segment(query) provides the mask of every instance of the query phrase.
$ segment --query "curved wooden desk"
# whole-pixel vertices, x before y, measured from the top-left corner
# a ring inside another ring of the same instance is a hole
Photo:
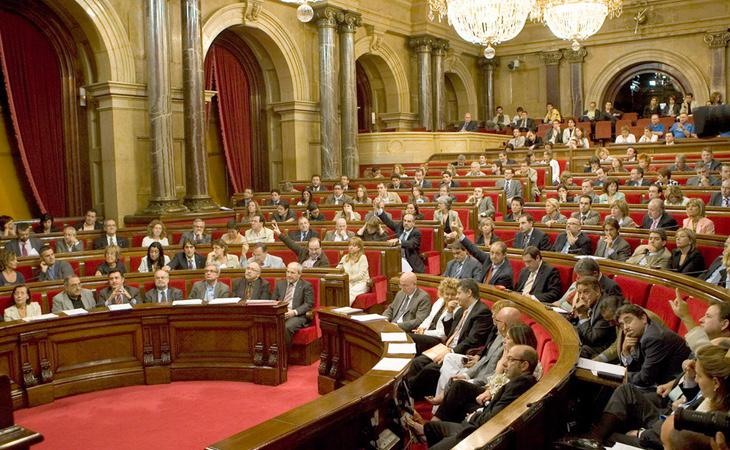
[[[284,342],[284,322],[285,304],[242,305],[177,306],[153,304],[138,305],[129,310],[112,312],[103,306],[85,315],[29,322],[9,322],[0,328],[0,372],[10,376],[13,390],[13,402],[16,407],[31,406],[51,402],[55,399],[75,394],[130,385],[166,383],[185,380],[224,380],[247,381],[259,384],[277,385],[287,380],[286,349]]]

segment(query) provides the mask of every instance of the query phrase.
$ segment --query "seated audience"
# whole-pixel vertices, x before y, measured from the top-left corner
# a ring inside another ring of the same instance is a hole
[[[567,127],[563,131],[562,142],[567,143],[571,139],[575,137],[577,130],[575,121],[572,117],[567,120]]]
[[[504,167],[504,179],[496,181],[496,187],[500,188],[504,190],[506,199],[509,204],[514,197],[522,197],[523,191],[523,187],[521,181],[513,179],[514,175],[514,170],[510,167]]]
[[[477,280],[481,279],[481,272],[482,268],[480,263],[473,257],[468,254],[463,244],[457,241],[447,245],[453,256],[453,259],[448,262],[445,270],[442,276],[446,277],[459,279],[470,278]]]
[[[220,240],[229,246],[234,245],[241,245],[246,249],[242,252],[246,254],[248,244],[244,236],[239,231],[239,227],[235,220],[230,220],[227,222],[226,229],[227,231],[221,236]]]
[[[154,219],[148,224],[147,229],[147,234],[144,238],[142,242],[142,247],[149,247],[150,243],[157,242],[164,246],[168,246],[169,242],[167,236],[166,228],[163,222],[158,219]]]
[[[220,269],[216,264],[205,264],[205,279],[194,283],[190,293],[188,296],[191,299],[200,299],[208,302],[217,298],[227,298],[231,296],[229,286],[224,283],[219,281]]]
[[[669,168],[672,172],[689,172],[693,171],[691,167],[686,163],[686,155],[680,153],[675,156],[675,160],[674,164],[670,165]]]
[[[541,222],[546,225],[551,226],[557,224],[562,224],[566,223],[567,219],[565,216],[560,213],[560,202],[556,199],[550,198],[546,200],[545,207],[546,214],[542,217]]]
[[[536,135],[533,130],[527,130],[526,133],[523,145],[529,149],[529,150],[533,150],[542,146],[543,142],[542,138]],[[524,131],[521,128],[520,131]]]
[[[311,182],[310,187],[306,188],[312,192],[317,192],[324,191],[327,189],[321,183],[321,176],[317,174],[313,174],[311,178]]]
[[[431,202],[428,196],[424,195],[422,188],[415,186],[411,186],[411,194],[408,200],[410,203],[414,203],[418,204]]]
[[[71,225],[67,225],[64,229],[64,237],[56,240],[56,250],[60,253],[67,253],[78,252],[83,251],[84,243],[77,238],[77,233],[75,228]]]
[[[104,306],[122,304],[130,304],[134,305],[140,302],[140,293],[139,289],[125,284],[124,274],[119,269],[113,269],[107,273],[108,281],[108,286],[98,292],[96,306]]]
[[[701,198],[693,198],[688,201],[686,208],[687,218],[683,219],[683,227],[691,230],[698,234],[714,234],[715,230],[715,226],[713,221],[706,217],[705,207]]]
[[[310,222],[308,218],[303,216],[298,219],[298,230],[290,230],[287,237],[293,241],[301,242],[305,242],[309,241],[313,237],[319,238],[320,236],[318,232],[312,229]],[[277,224],[272,224],[272,230],[274,225]],[[278,228],[278,225],[275,227]]]
[[[511,131],[513,132],[513,137],[507,142],[515,149],[520,148],[525,146],[525,138],[522,134],[519,128],[515,128]]]
[[[587,276],[577,281],[572,307],[572,315],[575,320],[574,325],[581,344],[581,357],[591,358],[601,353],[613,343],[616,338],[615,327],[602,316],[600,304],[605,295],[602,290],[598,278]]]
[[[104,252],[104,262],[98,266],[94,276],[103,276],[108,275],[113,271],[119,271],[122,275],[126,273],[126,265],[120,260],[121,252],[121,248],[115,245],[107,246]]]
[[[55,313],[62,311],[76,309],[83,309],[90,310],[97,306],[93,291],[88,289],[82,288],[80,277],[76,275],[70,275],[64,279],[64,290],[56,295],[52,298],[52,312]]]
[[[206,265],[210,264],[214,264],[218,266],[222,269],[227,268],[240,268],[240,263],[238,257],[234,254],[228,254],[228,245],[221,240],[215,240],[212,245],[212,250],[208,255],[206,261]],[[246,256],[244,252],[242,256]]]
[[[592,242],[586,235],[582,233],[582,228],[579,218],[572,217],[566,221],[566,231],[557,236],[556,240],[551,251],[567,254],[580,255],[592,255]]]
[[[693,277],[698,277],[706,270],[704,258],[696,246],[696,236],[695,232],[687,228],[679,228],[675,234],[676,248],[672,250],[672,255],[670,265],[671,270]]]
[[[668,168],[664,167],[664,168],[659,169],[657,178],[654,184],[664,187],[680,185],[676,180],[671,179],[672,173]]]
[[[417,276],[411,272],[406,272],[401,274],[399,281],[400,290],[396,294],[394,299],[388,306],[382,314],[388,321],[397,325],[403,330],[407,332],[415,331],[424,321],[428,317],[431,310],[431,301],[429,295],[417,286]],[[435,319],[431,317],[434,327],[438,325]],[[442,341],[437,341],[426,347],[428,348]],[[429,322],[423,331],[430,328],[431,322]],[[441,299],[442,307],[445,302]],[[438,289],[441,290],[441,284]]]
[[[444,233],[448,234],[456,230],[452,230],[452,224],[456,223],[460,227],[462,226],[461,221],[457,212],[450,209],[452,204],[451,200],[440,197],[437,201],[437,207],[434,213],[433,220],[439,222],[442,226]]]
[[[644,178],[644,169],[637,167],[631,168],[629,181],[626,182],[626,186],[640,187],[641,186],[648,186],[652,184],[650,181]]]
[[[604,204],[611,204],[618,200],[625,200],[625,195],[623,192],[619,192],[620,185],[616,179],[608,179],[608,181],[604,184],[603,189],[603,194],[600,195],[597,200],[597,203]]]
[[[370,281],[369,270],[369,264],[365,254],[363,240],[357,237],[352,237],[348,244],[348,249],[341,259],[337,267],[343,269],[349,278],[349,304],[352,305],[357,296],[369,291],[368,282]]]
[[[693,124],[688,122],[688,114],[681,113],[678,118],[678,121],[673,124],[670,129],[669,133],[673,134],[675,139],[682,138],[697,138],[697,134],[695,133],[695,129]]]
[[[549,165],[551,169],[551,174],[552,184],[559,184],[560,182],[561,170],[558,161],[554,157],[552,149],[547,148],[543,153],[543,163]]]
[[[374,241],[384,241],[388,240],[388,234],[384,229],[382,223],[378,217],[373,215],[366,220],[364,224],[355,234],[365,242]]]
[[[591,200],[591,204],[597,200],[598,196],[593,189],[593,182],[590,180],[584,180],[581,184],[581,195],[575,198],[578,203],[580,202],[580,197],[583,196],[589,196]]]
[[[581,258],[575,263],[574,270],[575,280],[568,288],[560,299],[552,304],[561,308],[568,312],[572,312],[577,288],[577,281],[587,277],[591,277],[597,279],[603,296],[613,296],[623,298],[623,294],[621,288],[615,281],[608,277],[602,275],[599,265],[595,258]]]
[[[422,189],[431,188],[433,183],[425,179],[425,170],[419,167],[415,171],[414,179],[412,183],[412,187],[417,187]]]
[[[294,222],[296,221],[296,216],[290,208],[288,202],[281,200],[275,207],[277,210],[270,215],[270,220],[273,222],[283,223]]]
[[[259,243],[254,245],[251,257],[247,259],[243,258],[240,263],[241,267],[245,269],[250,262],[257,262],[262,269],[277,268],[284,268],[286,267],[282,258],[269,254],[267,245],[263,243]]]
[[[674,95],[670,95],[668,101],[662,109],[661,113],[663,117],[676,117],[679,113],[680,109],[680,105],[676,103],[676,99]]]
[[[338,183],[333,186],[333,193],[326,198],[324,202],[325,205],[341,205],[347,202],[352,200],[351,197],[344,193],[344,190],[341,184]]]
[[[88,209],[85,213],[84,221],[78,224],[76,227],[79,231],[89,231],[102,230],[103,226],[102,222],[98,221],[97,218],[98,215],[95,209]]]
[[[563,293],[559,272],[547,263],[543,261],[540,250],[537,247],[531,246],[524,249],[522,257],[525,267],[520,271],[517,283],[515,287],[515,291],[524,295],[540,301],[544,303],[551,303],[559,299]]]
[[[628,243],[620,234],[621,226],[618,220],[614,217],[608,215],[603,224],[604,234],[598,241],[597,248],[593,256],[605,258],[612,260],[624,262],[631,256],[632,252],[631,246]]]
[[[298,262],[305,268],[322,267],[329,267],[330,263],[326,254],[322,251],[320,237],[311,237],[307,242],[306,248],[300,245],[282,232],[276,223],[272,223],[272,229],[275,235],[291,250],[297,255]]]
[[[646,143],[653,143],[658,141],[659,135],[652,132],[651,128],[649,126],[645,126],[647,127],[644,127],[642,136],[639,138],[638,142],[639,144]]]
[[[241,216],[241,224],[250,224],[252,218],[256,216],[260,217],[264,217],[263,213],[261,209],[256,201],[252,200],[245,208]]]
[[[253,196],[253,190],[250,188],[244,188],[241,199],[237,201],[236,206],[243,206],[245,209],[252,200]]]
[[[243,300],[257,299],[266,300],[271,299],[270,287],[269,282],[260,276],[262,270],[258,263],[252,262],[246,267],[243,278],[233,280],[233,284],[232,295]]]
[[[589,108],[584,111],[580,119],[582,121],[589,121],[593,122],[599,120],[601,120],[602,116],[602,112],[597,107],[596,102],[589,102]]]
[[[715,172],[720,170],[722,163],[714,159],[713,151],[708,147],[704,147],[701,152],[701,160],[704,166],[706,166],[710,172]]]
[[[404,272],[411,271],[418,273],[425,273],[425,265],[420,256],[421,233],[415,226],[415,220],[413,216],[409,214],[405,215],[401,223],[397,224],[387,215],[383,209],[380,209],[377,216],[385,225],[395,232],[396,237],[387,242],[400,244],[403,269]]]
[[[206,260],[205,257],[197,253],[196,252],[196,243],[192,240],[188,239],[183,242],[183,251],[176,254],[167,267],[168,270],[187,270],[204,269]]]
[[[514,248],[523,249],[532,246],[534,246],[541,250],[550,250],[552,247],[548,236],[541,230],[534,228],[534,218],[529,214],[524,214],[519,217],[519,231],[515,236],[513,243]]]
[[[56,260],[55,253],[52,247],[48,245],[44,245],[40,250],[40,262],[37,274],[37,280],[40,281],[63,280],[70,276],[75,275],[74,271],[69,263],[65,261],[60,261]]]
[[[290,262],[286,268],[286,280],[277,280],[272,299],[287,302],[287,311],[284,316],[286,332],[285,335],[287,346],[291,347],[291,341],[292,337],[296,331],[307,326],[310,322],[310,318],[306,314],[314,308],[314,291],[311,283],[305,280],[301,279],[302,271],[302,266],[296,262]]]
[[[564,204],[569,203],[573,203],[575,199],[570,193],[566,185],[561,183],[557,188],[558,199],[559,203]]]
[[[636,149],[632,146],[629,146],[628,148],[627,146],[625,160],[626,163],[637,162],[637,153]]]
[[[395,192],[389,192],[383,182],[377,184],[378,196],[374,199],[374,203],[378,201],[378,199],[383,201],[385,204],[389,204],[393,203],[398,204],[402,203],[400,196]]]
[[[147,252],[147,256],[142,258],[138,271],[142,273],[151,272],[155,272],[165,267],[169,266],[170,261],[170,257],[164,254],[164,249],[160,242],[152,242],[148,247]]]
[[[181,290],[175,287],[169,286],[169,272],[159,269],[154,272],[154,279],[155,287],[146,291],[144,297],[144,303],[171,303],[171,302],[183,299],[183,294]]]
[[[665,229],[658,228],[653,230],[649,233],[648,244],[643,244],[638,246],[631,257],[626,261],[627,263],[657,269],[668,269],[671,259],[671,252],[666,248],[667,234]]]
[[[29,289],[25,284],[19,284],[14,287],[11,296],[13,300],[13,305],[8,307],[4,310],[3,317],[4,321],[9,321],[20,320],[27,317],[36,317],[42,315],[41,305],[37,302],[32,302]]]
[[[264,226],[265,224],[263,216],[252,216],[250,219],[250,229],[246,230],[244,235],[248,243],[251,245],[259,243],[270,243],[274,242],[274,236],[272,231]],[[310,204],[311,207],[314,204]]]
[[[35,234],[49,234],[59,232],[59,228],[54,226],[54,217],[48,213],[44,213],[39,216],[38,223],[34,229]]]
[[[483,251],[463,234],[463,230],[459,229],[456,241],[461,243],[468,252],[481,263],[481,272],[478,277],[477,280],[487,285],[498,286],[502,286],[507,289],[511,289],[514,284],[512,266],[507,260],[507,245],[500,241],[490,244],[488,253]]]
[[[549,143],[553,145],[563,143],[563,131],[560,125],[561,125],[559,121],[555,120],[556,121],[552,121],[552,127],[548,130],[546,132],[543,137],[543,141],[546,143]]]
[[[280,204],[283,200],[282,200],[280,191],[276,189],[270,191],[270,198],[265,201],[264,204],[266,206],[276,206]]]
[[[434,196],[433,200],[434,202],[441,198],[450,200],[452,203],[457,201],[455,196],[451,194],[451,192],[450,188],[446,185],[440,185],[438,194]]]
[[[695,186],[709,188],[715,183],[717,179],[710,175],[710,169],[702,162],[698,162],[696,165],[696,175],[689,178],[686,183],[686,186],[691,187]]]
[[[193,219],[192,230],[184,232],[179,240],[179,244],[183,243],[187,240],[193,241],[196,245],[205,244],[210,244],[212,239],[210,234],[205,234],[205,224],[204,220],[200,218]],[[257,205],[253,202],[249,203],[249,208],[257,208]]]
[[[656,198],[650,200],[647,207],[648,211],[646,215],[643,218],[641,227],[642,229],[655,230],[659,229],[666,230],[676,230],[678,227],[676,220],[669,213],[665,212],[663,200]]]
[[[296,206],[307,207],[313,200],[312,192],[305,188],[301,193],[300,197],[301,198],[297,201]]]
[[[524,202],[523,198],[518,196],[513,198],[508,204],[510,205],[510,211],[503,219],[504,222],[515,222],[519,220],[519,217],[523,215]]]
[[[656,184],[652,184],[648,187],[646,198],[642,198],[642,204],[648,204],[651,200],[656,199],[663,201],[663,187]]]
[[[615,144],[632,144],[636,143],[636,137],[632,134],[630,129],[627,125],[623,125],[620,130],[620,134],[616,136]]]
[[[26,222],[27,223],[19,223],[16,228],[17,238],[9,241],[5,244],[5,250],[14,252],[18,257],[39,256],[39,251],[43,244],[40,239],[31,236],[31,224]]]
[[[592,209],[593,198],[587,194],[580,195],[579,206],[579,211],[572,213],[571,218],[578,219],[580,225],[598,225],[600,221],[600,214],[596,211]]]
[[[109,247],[107,246],[115,245],[121,248],[129,248],[129,243],[128,239],[117,235],[117,223],[112,219],[106,219],[104,222],[104,228],[105,234],[94,241],[94,249],[103,249]]]
[[[355,233],[347,229],[347,222],[344,218],[340,218],[335,221],[335,230],[329,231],[326,233],[323,240],[325,241],[340,242],[345,242],[349,241],[353,236],[354,238]]]

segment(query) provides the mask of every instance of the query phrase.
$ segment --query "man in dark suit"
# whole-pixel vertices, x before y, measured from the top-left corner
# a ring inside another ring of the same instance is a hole
[[[619,351],[621,362],[627,369],[627,381],[644,390],[654,391],[656,386],[672,379],[682,373],[682,362],[690,356],[690,350],[682,337],[660,324],[650,320],[644,310],[637,305],[627,304],[620,307],[616,312],[617,319],[624,332],[624,338]]]
[[[563,131],[560,127],[560,121],[554,120],[552,123],[552,127],[544,134],[543,141],[546,143],[550,143],[554,145],[563,143]]]
[[[511,290],[514,286],[512,265],[507,261],[507,245],[501,241],[494,242],[489,247],[489,253],[482,251],[477,245],[470,241],[467,237],[460,233],[460,241],[467,251],[475,258],[482,263],[482,270],[479,280],[487,285],[498,286],[502,286]]]
[[[632,255],[633,251],[630,245],[619,233],[621,227],[618,221],[612,217],[607,217],[604,222],[604,229],[605,235],[598,240],[597,248],[593,256],[606,258],[612,260],[624,262]]]
[[[562,294],[562,287],[560,277],[558,271],[542,260],[541,251],[536,247],[532,246],[525,249],[522,256],[525,266],[520,272],[515,290],[519,293],[532,297],[544,303],[551,303],[561,298]]]
[[[467,112],[464,117],[464,122],[461,123],[459,127],[459,131],[466,132],[473,132],[477,130],[477,123],[476,121],[472,121],[472,117],[470,113]]]
[[[567,311],[572,312],[574,299],[577,292],[577,282],[583,278],[590,277],[597,279],[603,297],[612,296],[623,298],[623,294],[620,286],[612,279],[601,274],[600,267],[595,258],[580,258],[574,266],[574,274],[576,279],[565,292],[560,300],[554,303],[555,306],[559,306]]]
[[[425,175],[423,169],[419,167],[415,170],[415,174],[412,186],[416,186],[422,189],[428,188],[432,188],[432,183],[425,179]]]
[[[455,188],[460,187],[459,183],[453,180],[452,172],[444,171],[442,173],[442,180],[440,184],[440,186],[445,186],[451,189]]]
[[[333,194],[329,195],[325,200],[324,205],[336,205],[340,206],[348,202],[352,202],[352,198],[345,193],[343,188],[339,183],[334,185],[333,190]]]
[[[290,230],[288,233],[288,237],[293,241],[301,242],[305,242],[309,241],[313,237],[320,237],[319,233],[311,229],[310,221],[307,217],[301,216],[298,220],[298,230]]]
[[[321,249],[321,240],[317,237],[313,237],[308,240],[307,244],[307,248],[305,248],[295,242],[283,233],[280,230],[276,223],[272,223],[272,229],[275,235],[291,250],[297,255],[298,261],[301,264],[306,268],[319,267],[330,267],[330,263],[326,254]]]
[[[261,268],[259,264],[255,262],[250,262],[245,270],[244,278],[234,280],[232,293],[234,297],[240,297],[242,300],[257,299],[267,300],[271,298],[270,287],[268,282],[260,277],[261,273]]]
[[[601,120],[609,120],[614,122],[622,117],[623,112],[614,108],[612,102],[606,102],[604,109],[602,112],[602,116]]]
[[[640,167],[635,167],[631,169],[629,181],[626,182],[626,186],[647,186],[651,185],[651,181],[644,179],[644,169]]]
[[[140,302],[140,293],[139,289],[134,287],[125,285],[125,280],[123,274],[117,269],[112,269],[108,274],[108,286],[99,291],[97,298],[96,306],[106,306],[114,304],[130,304],[134,305]]]
[[[19,223],[17,226],[17,239],[9,241],[5,246],[5,250],[14,252],[19,257],[34,256],[38,256],[40,250],[43,245],[40,239],[30,236],[31,232],[31,225],[28,223]]]
[[[723,253],[716,257],[705,272],[700,275],[699,279],[708,282],[708,283],[722,287],[730,288],[730,283],[728,283],[727,270],[723,262],[724,253],[727,252],[730,247],[730,237],[728,237],[725,242],[725,249]]]
[[[312,192],[318,192],[326,190],[326,186],[325,188],[321,183],[321,176],[317,174],[313,174],[311,178],[311,183],[309,187],[307,188]]]
[[[708,206],[725,207],[730,207],[730,179],[726,179],[722,181],[720,191],[712,193]]]
[[[538,356],[534,348],[524,345],[515,345],[509,350],[504,374],[510,381],[494,394],[490,401],[486,402],[486,395],[477,397],[477,402],[485,406],[479,409],[465,420],[459,423],[444,421],[429,421],[422,427],[412,422],[407,423],[420,435],[425,435],[429,445],[429,449],[436,450],[445,450],[453,448],[460,441],[484,424],[519,397],[536,383],[536,379],[533,374],[538,362]]]
[[[580,121],[589,121],[594,122],[601,119],[602,115],[601,111],[597,107],[596,102],[590,102],[588,109],[584,111]]]
[[[444,322],[447,338],[444,345],[450,352],[464,355],[470,350],[485,344],[493,326],[491,311],[479,298],[479,287],[476,281],[472,279],[462,279],[457,290],[457,297],[461,308],[455,312],[451,320]],[[416,357],[412,362],[406,377],[406,381],[409,385],[411,396],[415,399],[420,399],[427,395],[433,395],[440,375],[440,368],[445,352],[432,359],[424,354]]]
[[[448,246],[452,253],[453,259],[447,263],[447,267],[442,275],[443,277],[458,278],[456,279],[472,278],[476,280],[481,280],[481,266],[477,260],[468,254],[464,246],[459,242],[453,242]]]
[[[616,340],[616,328],[600,314],[600,303],[603,297],[602,291],[598,277],[586,276],[576,282],[576,292],[573,304],[572,313],[576,320],[575,327],[581,342],[581,357],[592,358],[601,353]]]
[[[292,337],[296,331],[306,326],[310,322],[306,315],[314,306],[314,293],[312,285],[307,281],[301,279],[302,269],[302,265],[297,262],[293,262],[288,264],[286,271],[286,279],[277,281],[274,294],[273,299],[286,302],[288,306],[288,310],[285,314],[285,325],[286,331],[285,335],[287,346],[290,346]]]
[[[415,226],[415,220],[413,215],[409,214],[404,215],[403,220],[401,224],[396,224],[382,209],[377,212],[377,217],[387,226],[394,231],[397,237],[388,241],[392,243],[399,243],[401,247],[401,256],[410,266],[413,272],[420,273],[425,273],[425,265],[420,255],[420,249],[421,233]]]
[[[281,195],[279,190],[275,189],[270,191],[270,198],[265,201],[264,204],[266,206],[276,206],[282,203]]]
[[[520,232],[516,234],[513,244],[514,248],[523,249],[533,245],[541,250],[550,250],[551,246],[548,236],[540,230],[534,228],[534,218],[528,214],[524,214],[518,218]]]
[[[95,209],[88,209],[85,214],[85,220],[77,224],[75,228],[79,231],[86,231],[103,230],[103,223],[97,220],[98,215]]]
[[[401,274],[399,282],[400,290],[395,296],[394,300],[390,304],[383,313],[388,321],[397,325],[406,332],[410,332],[418,327],[429,314],[431,306],[431,300],[428,294],[424,291],[417,287],[417,276],[411,272],[405,272]]]
[[[533,119],[528,117],[528,112],[523,110],[520,114],[520,117],[518,121],[513,124],[522,131],[536,131],[537,127]]]
[[[592,243],[590,239],[582,233],[582,228],[579,219],[572,217],[566,220],[566,231],[558,235],[551,251],[567,254],[580,255],[592,255]]]
[[[600,214],[596,211],[592,209],[593,197],[588,194],[583,194],[578,198],[579,210],[573,213],[569,216],[578,219],[579,223],[583,225],[598,225],[600,222]],[[588,185],[590,185],[590,181],[586,180]]]
[[[144,303],[170,303],[174,301],[183,299],[183,294],[181,290],[177,288],[169,286],[169,273],[164,270],[157,270],[154,275],[155,288],[145,292],[144,299]]]
[[[219,281],[220,273],[220,268],[217,264],[205,264],[205,279],[194,283],[189,295],[187,296],[191,299],[200,299],[206,301],[208,301],[219,298],[227,298],[231,296],[229,286],[224,283]]]
[[[65,261],[56,261],[54,249],[48,245],[44,245],[40,250],[40,261],[39,270],[37,274],[38,281],[64,280],[68,277],[74,275],[74,271],[69,263]]]
[[[665,212],[663,199],[652,199],[648,204],[647,210],[648,210],[647,214],[643,217],[641,228],[649,230],[662,229],[669,231],[677,230],[678,226],[677,221],[669,214]]]
[[[205,244],[211,244],[211,234],[205,234],[205,224],[204,220],[200,218],[195,218],[192,224],[192,230],[184,232],[181,237],[179,244],[183,244],[187,240],[193,241],[196,245]]]
[[[204,269],[206,258],[196,252],[196,245],[194,241],[190,240],[185,240],[183,243],[183,251],[176,254],[170,262],[167,267],[170,270],[187,270]]]
[[[111,245],[116,245],[121,248],[129,248],[129,241],[125,238],[117,235],[117,225],[114,219],[106,219],[104,222],[104,226],[105,234],[94,241],[94,249],[104,249]]]

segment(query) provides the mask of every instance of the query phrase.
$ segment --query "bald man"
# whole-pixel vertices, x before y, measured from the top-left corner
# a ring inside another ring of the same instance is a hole
[[[399,282],[400,290],[383,314],[389,322],[396,324],[405,331],[409,332],[416,328],[428,315],[430,311],[431,300],[428,294],[417,287],[417,277],[415,273],[411,272],[404,272],[401,276]]]
[[[655,198],[648,203],[647,210],[647,214],[643,217],[641,228],[651,230],[663,229],[668,231],[672,231],[678,229],[678,224],[673,216],[665,212],[664,207],[664,201],[661,199]]]
[[[286,274],[286,279],[277,281],[273,295],[273,299],[286,302],[288,307],[285,317],[285,326],[286,330],[285,337],[287,345],[290,348],[292,337],[296,331],[308,325],[310,320],[306,314],[314,308],[314,293],[312,285],[308,281],[301,279],[302,271],[302,265],[297,262],[292,262],[287,265]]]
[[[347,223],[344,218],[340,218],[335,221],[335,230],[329,231],[325,234],[324,241],[343,242],[348,242],[350,238],[355,236],[355,233],[347,229]]]

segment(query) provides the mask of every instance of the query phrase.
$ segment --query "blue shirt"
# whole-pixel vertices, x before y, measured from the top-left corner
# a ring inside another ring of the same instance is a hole
[[[674,136],[676,138],[687,138],[692,136],[690,135],[696,132],[693,124],[687,123],[683,124],[684,131],[679,130],[679,122],[676,123],[671,126],[670,131]]]
[[[653,132],[658,132],[663,133],[665,132],[665,128],[663,124],[661,123],[657,123],[659,124],[649,124],[648,128]]]

